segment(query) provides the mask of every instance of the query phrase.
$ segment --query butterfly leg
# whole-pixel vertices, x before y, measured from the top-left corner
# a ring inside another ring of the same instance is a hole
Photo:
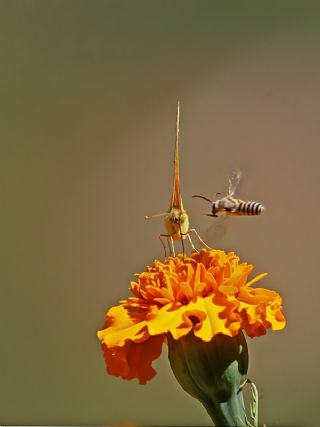
[[[171,235],[166,238],[169,240],[170,244],[170,250],[171,256],[175,257],[175,252],[173,240],[172,236]]]
[[[189,232],[194,232],[201,244],[203,244],[207,249],[211,249],[203,240],[200,236],[196,230],[197,229],[192,228],[194,229],[190,229]]]
[[[186,235],[188,238],[193,251],[197,252],[197,253],[199,252],[195,247],[193,243],[191,238],[190,233],[191,230],[189,230],[189,231]]]
[[[175,251],[174,247],[173,240],[172,236],[168,234],[161,234],[160,233],[159,238],[164,248],[165,253],[165,257],[167,256],[166,253],[166,249],[164,244],[162,240],[162,237],[165,237],[167,240],[168,245],[169,249],[169,256],[171,256],[175,257]]]
[[[185,257],[185,252],[184,239],[185,235],[181,232],[181,225],[179,224],[180,233],[181,239],[182,250],[183,256],[183,260]]]
[[[165,237],[168,239],[168,235],[161,234],[158,236],[160,241],[162,245],[164,250],[164,255],[166,259],[167,257],[167,251],[166,246],[162,238]]]

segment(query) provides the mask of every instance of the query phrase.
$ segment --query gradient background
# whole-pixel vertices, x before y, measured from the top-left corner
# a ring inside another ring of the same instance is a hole
[[[142,425],[211,425],[211,421],[199,403],[181,390],[168,365],[166,347],[155,365],[158,374],[146,387],[106,375],[101,351],[96,335],[107,309],[128,295],[129,280],[155,258],[164,256],[156,235],[165,230],[161,218],[146,222],[143,215],[167,210],[171,194],[176,100],[181,99],[181,182],[185,208],[197,211],[208,208],[204,201],[190,198],[195,192],[213,196],[217,191],[226,192],[229,169],[237,165],[244,173],[240,197],[264,202],[268,213],[260,218],[235,218],[220,247],[237,251],[242,259],[255,264],[255,273],[270,272],[263,285],[283,294],[288,328],[248,342],[250,349],[249,375],[260,389],[260,420],[270,426],[315,426],[319,424],[319,275],[318,271],[319,225],[320,3],[287,1],[176,1],[129,0],[106,1],[0,0],[0,103],[1,281],[0,424],[112,424],[128,421]],[[203,234],[212,219],[194,216],[191,223]]]

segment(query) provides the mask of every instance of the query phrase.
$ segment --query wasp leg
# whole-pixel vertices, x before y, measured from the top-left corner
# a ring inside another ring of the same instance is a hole
[[[207,245],[200,236],[196,230],[197,229],[192,228],[194,229],[190,229],[189,232],[194,232],[200,242],[208,249],[213,249]]]

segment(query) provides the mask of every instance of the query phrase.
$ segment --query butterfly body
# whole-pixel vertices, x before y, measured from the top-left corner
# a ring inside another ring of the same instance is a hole
[[[174,240],[178,240],[185,237],[189,231],[189,225],[190,227],[189,218],[187,212],[184,210],[173,208],[168,214],[165,218],[165,225],[167,232],[172,238]]]
[[[164,248],[165,256],[167,255],[166,246],[162,239],[165,238],[169,247],[170,253],[171,256],[175,256],[175,251],[173,241],[181,240],[183,252],[185,255],[184,243],[184,239],[188,238],[191,248],[196,251],[195,247],[190,236],[191,232],[195,233],[200,242],[205,246],[209,248],[204,241],[203,241],[194,228],[190,229],[189,217],[187,211],[184,209],[181,194],[180,187],[179,164],[179,131],[180,109],[179,101],[177,106],[176,127],[175,151],[174,156],[174,163],[173,186],[171,200],[168,212],[145,217],[148,218],[159,216],[164,216],[164,221],[167,234],[160,234],[159,237]]]

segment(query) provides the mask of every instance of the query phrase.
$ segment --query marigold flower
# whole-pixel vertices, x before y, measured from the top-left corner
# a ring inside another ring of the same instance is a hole
[[[155,376],[156,372],[152,367],[152,363],[161,353],[163,343],[167,341],[167,333],[176,341],[193,331],[194,336],[207,343],[220,334],[234,338],[242,329],[251,337],[263,335],[270,326],[274,330],[284,329],[285,318],[282,312],[282,300],[277,292],[251,286],[267,274],[261,274],[247,282],[248,275],[253,269],[252,265],[240,262],[239,257],[232,252],[226,253],[221,250],[202,250],[198,253],[194,253],[189,257],[180,256],[167,259],[163,262],[156,260],[153,266],[148,266],[145,271],[137,275],[139,280],[131,282],[131,291],[133,295],[108,311],[103,329],[97,333],[101,342],[108,373],[129,380],[137,378],[142,385]]]

